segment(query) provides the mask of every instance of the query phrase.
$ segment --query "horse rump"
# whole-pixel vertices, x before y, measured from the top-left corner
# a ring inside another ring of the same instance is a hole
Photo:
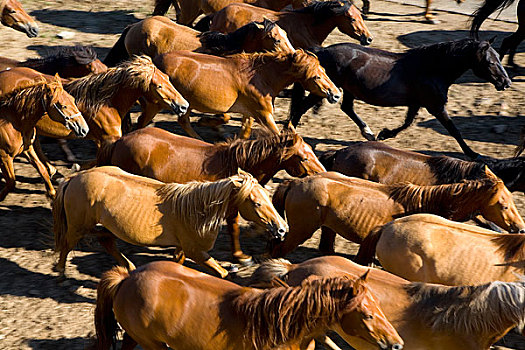
[[[273,286],[272,281],[276,278],[282,279],[289,272],[293,265],[292,263],[285,259],[279,258],[281,259],[270,259],[263,262],[254,272],[250,280],[250,286],[258,288],[268,288]]]

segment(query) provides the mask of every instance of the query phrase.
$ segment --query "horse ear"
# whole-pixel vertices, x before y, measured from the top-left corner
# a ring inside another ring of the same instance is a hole
[[[254,22],[257,28],[261,30],[264,29],[265,25],[264,27],[264,21],[263,23],[255,22]]]
[[[499,180],[499,179],[486,164],[484,170],[486,176],[493,179]]]
[[[247,176],[251,177],[251,174],[245,171],[240,168],[238,168],[237,173],[239,175],[243,176]]]
[[[497,36],[495,35],[490,39],[488,40],[489,44],[493,45],[492,44],[494,43]]]
[[[288,124],[287,124],[285,129],[283,129],[283,131],[287,130],[293,133],[294,134],[296,134],[297,133],[295,128],[291,122],[292,121],[288,122]]]
[[[369,274],[371,270],[372,269],[368,269],[360,278],[361,281],[366,282],[368,278]]]

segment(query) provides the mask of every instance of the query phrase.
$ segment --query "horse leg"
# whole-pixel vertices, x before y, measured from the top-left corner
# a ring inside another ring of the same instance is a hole
[[[123,340],[122,343],[121,350],[132,350],[139,344],[126,332],[124,332]]]
[[[65,277],[65,267],[68,255],[70,251],[72,251],[80,239],[84,236],[84,232],[75,230],[69,226],[64,236],[60,240],[60,242],[56,242],[56,247],[59,251],[59,258],[57,262],[53,267],[53,271],[58,272],[61,279]],[[68,226],[72,223],[68,222]]]
[[[336,236],[336,232],[329,228],[325,226],[322,226],[321,231],[322,229],[322,232],[319,245],[319,250],[322,254],[327,255],[331,255],[335,254],[334,245]]]
[[[57,173],[57,168],[52,165],[47,157],[44,153],[41,147],[41,144],[38,137],[36,137],[33,143],[33,146],[38,157],[42,162],[46,168],[51,178]]]
[[[508,60],[508,64],[515,67],[517,66],[514,61],[514,57],[518,46],[525,38],[525,1],[520,1],[518,5],[518,27],[517,31],[503,40],[502,45],[499,51],[501,61],[505,55],[510,49],[510,52]]]
[[[394,129],[389,130],[391,129],[384,128],[378,135],[377,139],[379,140],[383,140],[397,136],[398,133],[407,128],[412,124],[416,117],[420,107],[418,106],[409,106],[408,110],[407,115],[403,124],[399,127]]]
[[[304,99],[304,89],[299,83],[295,83],[292,92],[292,98],[290,111],[290,115],[288,121],[290,123],[296,128],[301,118],[308,110],[321,101],[324,98],[311,93]]]
[[[182,265],[183,264],[185,260],[185,256],[184,252],[181,247],[176,247],[176,248],[173,255],[174,255],[173,258],[174,262],[178,263]]]
[[[198,264],[209,268],[216,272],[221,278],[225,278],[228,274],[228,273],[223,267],[219,265],[217,261],[206,252],[204,251],[190,250],[186,250],[187,256],[192,259]]]
[[[254,117],[257,122],[271,132],[275,134],[279,134],[281,132],[280,131],[273,117],[273,108],[270,107],[270,111],[266,110],[261,112],[255,113]]]
[[[368,125],[355,113],[354,108],[354,96],[348,94],[344,94],[343,99],[341,106],[342,111],[346,113],[354,122],[359,128],[362,136],[369,141],[375,141],[376,137]]]
[[[49,174],[46,168],[42,163],[38,157],[32,145],[30,145],[28,149],[23,153],[27,157],[30,162],[36,169],[44,181],[47,192],[47,194],[50,198],[54,199],[56,195],[56,192],[51,182]]]
[[[363,13],[365,15],[369,14],[370,10],[370,1],[368,0],[363,0],[362,14]]]
[[[121,253],[118,249],[116,245],[115,239],[112,234],[108,231],[104,229],[104,233],[96,232],[97,238],[99,242],[110,255],[117,261],[119,265],[124,267],[131,271],[135,269],[135,265]]]
[[[3,155],[0,161],[0,167],[6,183],[4,187],[0,193],[0,201],[3,201],[9,192],[15,189],[16,180],[14,171],[13,158],[8,155]]]
[[[436,24],[440,22],[434,18],[436,17],[429,12],[431,12],[430,8],[431,6],[432,0],[426,0],[425,15],[425,20],[426,22],[432,24]]]
[[[227,229],[230,235],[231,239],[231,248],[233,257],[240,263],[243,265],[252,265],[252,257],[243,253],[240,243],[240,231],[238,222],[239,220],[239,215],[237,211],[235,214],[231,216],[226,219],[227,225]]]
[[[141,102],[142,109],[142,113],[139,117],[137,121],[137,129],[142,128],[149,124],[156,114],[160,112],[163,109],[157,104],[153,103],[139,100],[139,102]]]
[[[243,139],[247,139],[250,137],[253,124],[254,120],[254,118],[249,116],[243,116],[241,129],[239,132],[239,138]]]
[[[189,117],[190,115],[189,109],[188,112],[183,115],[178,116],[178,122],[186,133],[190,136],[194,138],[202,140],[202,138],[195,132],[190,123]]]

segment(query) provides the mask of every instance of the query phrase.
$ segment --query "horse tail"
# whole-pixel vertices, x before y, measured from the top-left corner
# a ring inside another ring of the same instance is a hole
[[[514,153],[514,157],[516,157],[516,158],[521,155],[521,154],[525,149],[525,127],[522,127],[520,134],[520,141],[519,145],[516,148]]]
[[[354,261],[359,264],[363,265],[367,265],[372,262],[374,257],[376,253],[376,247],[382,233],[383,226],[378,226],[371,231],[365,238],[361,244],[358,252],[356,256]]]
[[[272,203],[275,208],[281,216],[282,217],[284,218],[285,207],[286,197],[290,189],[290,188],[292,181],[290,180],[285,180],[284,182],[279,185],[275,191],[272,199]]]
[[[214,14],[211,14],[207,15],[197,22],[192,28],[201,32],[205,32],[210,31],[211,25],[211,23],[213,19]]]
[[[117,41],[111,49],[105,58],[103,62],[105,64],[109,67],[115,67],[121,62],[130,58],[125,45],[125,40],[126,36],[132,25],[128,25],[123,31],[121,35]]]
[[[104,140],[100,147],[97,151],[96,158],[96,165],[99,166],[103,166],[112,165],[111,161],[116,142],[119,139],[118,138],[114,139]]]
[[[161,16],[165,15],[168,11],[172,3],[172,1],[175,2],[175,0],[155,0],[154,9],[153,13],[151,14],[154,16]]]
[[[68,247],[67,240],[67,233],[68,229],[67,218],[65,211],[64,204],[64,196],[68,186],[72,178],[68,178],[62,182],[57,190],[56,196],[52,204],[53,226],[54,237],[55,241],[55,251],[59,252]]]
[[[334,165],[335,159],[337,152],[336,150],[331,150],[324,152],[318,159],[323,165],[327,171],[331,171]]]
[[[478,40],[479,39],[478,32],[483,22],[493,13],[498,10],[502,11],[503,10],[512,4],[516,0],[485,0],[481,7],[480,7],[472,14],[473,18],[472,20],[470,32],[473,37]]]
[[[117,266],[103,274],[97,288],[97,299],[95,311],[96,345],[96,349],[109,349],[112,345],[115,349],[116,337],[118,327],[113,310],[113,301],[117,291],[122,282],[129,276],[128,270],[123,267]]]
[[[250,285],[253,287],[264,288],[269,288],[272,284],[272,280],[276,277],[281,279],[292,269],[294,265],[285,259],[269,259],[271,260],[264,261],[254,272],[250,280]]]

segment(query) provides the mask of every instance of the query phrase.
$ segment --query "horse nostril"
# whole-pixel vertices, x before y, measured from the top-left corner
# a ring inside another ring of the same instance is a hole
[[[403,349],[403,345],[399,344],[395,344],[392,346],[392,350],[401,350]]]
[[[286,232],[286,230],[282,228],[279,228],[278,230],[278,234],[280,235],[284,235]]]
[[[525,233],[525,229],[521,229],[517,232],[521,234]]]
[[[370,44],[372,42],[373,38],[372,37],[368,37],[367,39],[367,43]]]

